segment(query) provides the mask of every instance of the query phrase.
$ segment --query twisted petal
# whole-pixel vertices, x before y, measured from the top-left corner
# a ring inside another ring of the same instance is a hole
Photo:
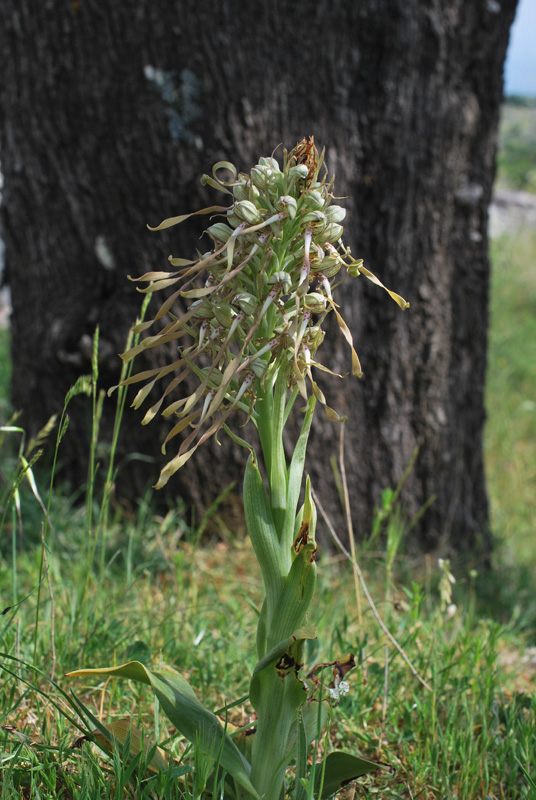
[[[158,226],[154,227],[147,225],[148,229],[152,231],[158,231],[163,230],[181,223],[192,216],[199,215],[203,215],[207,214],[227,211],[227,207],[223,206],[212,206],[197,211],[163,220]]]
[[[410,307],[410,303],[396,293],[388,289],[373,273],[363,266],[357,266],[357,272],[364,275],[372,282],[384,289],[403,311]]]

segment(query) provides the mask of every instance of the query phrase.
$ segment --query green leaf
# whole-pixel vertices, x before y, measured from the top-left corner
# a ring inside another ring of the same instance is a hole
[[[301,715],[305,733],[307,746],[311,744],[315,738],[319,738],[320,734],[327,722],[331,708],[328,699],[324,698],[320,703],[316,700],[311,701],[306,703],[301,710]],[[295,737],[292,739],[292,732],[288,744],[289,752],[293,752],[296,745]]]
[[[315,782],[315,796],[321,800],[331,797],[345,785],[355,779],[378,769],[389,769],[386,765],[373,762],[353,755],[338,751],[334,751],[327,756],[323,773],[323,783],[322,788],[322,769],[318,770]]]
[[[281,641],[270,650],[256,665],[253,672],[250,684],[250,701],[255,709],[259,707],[261,686],[265,670],[279,662],[286,653],[291,661],[294,657],[294,651],[296,646],[307,639],[311,640],[316,639],[316,629],[311,625],[306,625],[299,629],[292,635]]]
[[[295,446],[288,473],[288,482],[286,508],[282,539],[282,548],[291,549],[296,512],[302,484],[305,459],[308,439],[316,403],[315,398],[311,397],[308,402],[307,410],[303,422],[300,434]]]
[[[250,684],[250,700],[258,715],[257,730],[254,737],[252,755],[252,777],[257,787],[266,797],[278,798],[286,767],[296,754],[298,713],[307,701],[308,692],[307,687],[299,674],[299,669],[303,661],[303,646],[306,639],[315,638],[316,633],[312,626],[305,626],[285,641],[280,643],[264,658],[256,665]],[[289,750],[289,742],[295,746]]]
[[[200,703],[192,687],[183,677],[173,670],[165,668],[159,673],[152,671],[138,661],[133,661],[112,668],[77,670],[67,674],[67,677],[94,676],[121,677],[143,683],[152,687],[166,715],[180,733],[193,743],[198,743],[204,751],[220,763],[223,768],[248,792],[254,797],[259,798],[249,778],[250,765],[227,734],[216,716]]]
[[[283,440],[284,423],[287,392],[287,377],[284,369],[280,369],[276,374],[269,417],[269,458],[265,452],[265,458],[268,480],[272,513],[273,518],[281,545],[281,551],[288,560],[284,570],[285,574],[290,566],[290,550],[280,538],[288,511],[287,506],[287,489],[288,475]]]
[[[316,545],[312,542],[304,545],[294,560],[289,573],[283,581],[282,588],[277,600],[271,624],[267,626],[268,647],[272,647],[276,643],[285,639],[303,623],[313,598],[316,584],[316,565],[315,561]]]
[[[282,555],[281,550],[272,516],[271,508],[256,460],[253,454],[248,459],[245,472],[243,494],[246,523],[255,553],[259,562],[264,582],[267,602],[267,629],[270,630],[271,619],[282,584]]]
[[[301,779],[306,777],[307,763],[307,741],[305,728],[301,714],[299,714],[297,723],[296,762],[295,788],[294,791],[294,800],[305,800],[307,793]]]

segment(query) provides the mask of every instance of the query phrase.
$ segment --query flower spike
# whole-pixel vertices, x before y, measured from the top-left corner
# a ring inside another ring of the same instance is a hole
[[[238,407],[255,423],[258,417],[256,401],[262,395],[268,375],[281,374],[288,388],[299,392],[306,401],[310,392],[323,405],[329,419],[341,421],[337,413],[327,405],[324,395],[312,377],[312,367],[331,372],[314,358],[325,335],[321,325],[332,310],[351,351],[352,375],[363,375],[351,333],[332,296],[340,272],[344,267],[344,277],[363,275],[387,291],[403,309],[409,305],[399,295],[387,289],[360,261],[353,260],[341,240],[345,209],[333,203],[332,180],[318,177],[324,160],[311,137],[302,140],[289,154],[285,150],[283,169],[274,157],[261,158],[250,174],[240,173],[229,161],[215,163],[211,176],[204,175],[201,183],[232,196],[231,206],[211,206],[192,213],[169,218],[150,230],[163,230],[181,223],[194,215],[212,215],[211,222],[206,231],[214,247],[194,259],[168,257],[174,272],[152,271],[132,280],[147,286],[139,291],[150,295],[174,287],[151,320],[136,325],[136,333],[154,332],[121,356],[127,362],[144,351],[177,342],[178,358],[164,366],[129,377],[124,385],[145,381],[132,404],[138,408],[160,381],[169,377],[169,382],[144,417],[145,425],[158,414],[178,417],[163,445],[190,428],[176,455],[163,469],[156,487],[160,488],[184,465],[202,443],[227,427],[227,419]],[[168,398],[189,376],[197,379],[197,387],[181,398],[166,404]],[[173,316],[174,303],[181,298],[188,308],[178,316]],[[172,320],[156,331],[166,316]]]

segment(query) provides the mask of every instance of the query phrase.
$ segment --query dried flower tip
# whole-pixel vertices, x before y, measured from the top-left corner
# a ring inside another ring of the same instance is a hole
[[[304,165],[307,169],[307,174],[304,176],[308,185],[315,179],[318,169],[319,161],[318,151],[314,145],[314,137],[310,136],[308,141],[305,137],[296,146],[289,155],[289,164],[292,169],[296,165]]]

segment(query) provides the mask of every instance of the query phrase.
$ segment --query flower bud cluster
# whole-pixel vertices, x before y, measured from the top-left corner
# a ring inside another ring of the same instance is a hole
[[[201,182],[231,195],[231,206],[212,206],[199,212],[220,216],[205,230],[214,247],[193,261],[170,258],[174,273],[149,273],[135,280],[149,283],[143,291],[153,293],[176,285],[174,293],[163,302],[154,319],[136,326],[138,332],[146,331],[172,313],[174,302],[181,298],[189,303],[187,310],[172,318],[156,335],[152,335],[123,355],[127,361],[145,349],[178,342],[178,359],[162,368],[151,370],[130,378],[128,382],[148,381],[135,398],[134,406],[140,405],[158,380],[172,377],[162,396],[144,417],[147,423],[160,411],[167,395],[192,374],[198,377],[198,387],[190,394],[161,411],[166,416],[173,414],[179,419],[165,442],[189,429],[176,457],[165,467],[158,485],[163,485],[188,459],[201,443],[218,431],[235,408],[240,408],[255,420],[255,400],[269,370],[284,370],[289,388],[296,387],[306,399],[309,386],[333,420],[339,416],[327,406],[310,370],[316,365],[315,354],[324,337],[322,326],[327,313],[333,311],[352,352],[352,373],[362,374],[348,327],[337,310],[331,294],[336,281],[363,272],[379,283],[360,263],[351,260],[341,241],[345,209],[333,203],[332,183],[319,176],[323,161],[310,137],[284,156],[283,166],[273,157],[261,158],[249,174],[239,173],[229,161],[216,163],[212,176],[204,175]],[[182,222],[189,214],[164,221],[155,231]]]

